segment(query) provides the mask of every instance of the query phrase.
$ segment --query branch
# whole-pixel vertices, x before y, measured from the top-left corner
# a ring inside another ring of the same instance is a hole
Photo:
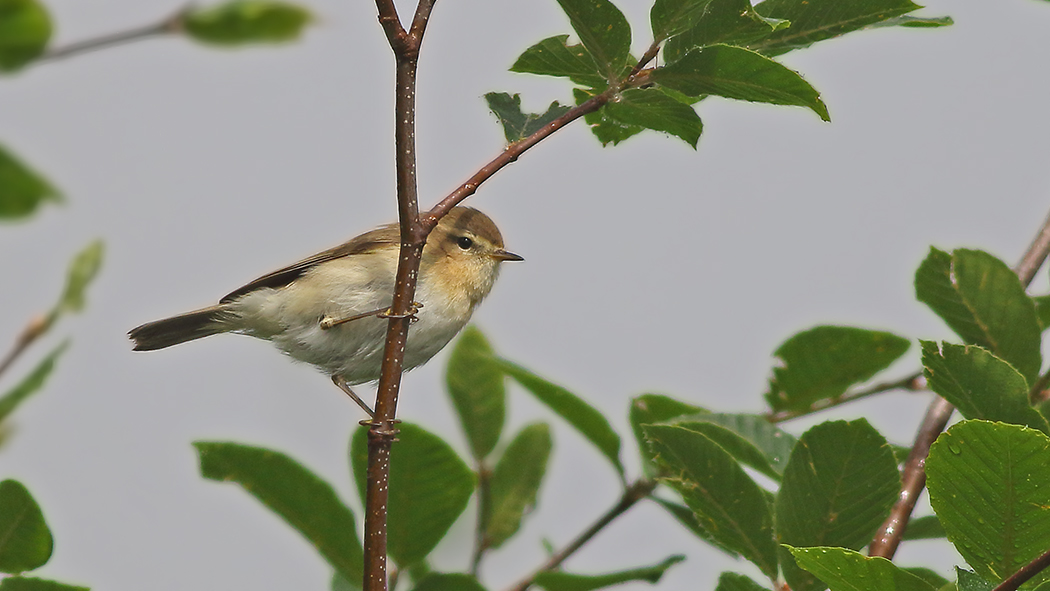
[[[16,339],[12,348],[0,361],[0,376],[17,360],[26,349],[49,329],[52,321],[50,316],[39,316],[30,320]]]
[[[925,486],[926,478],[924,467],[930,446],[945,427],[954,409],[952,405],[938,396],[929,406],[902,474],[902,489],[890,515],[881,527],[869,547],[869,555],[892,559],[904,533],[918,497]],[[1031,244],[1014,270],[1026,289],[1050,252],[1050,216],[1048,216]]]
[[[995,591],[1015,591],[1022,585],[1036,575],[1050,566],[1050,550],[1048,550],[1028,564],[1024,566],[992,590]]]
[[[521,581],[510,588],[509,591],[525,591],[531,586],[538,575],[556,569],[575,552],[619,516],[624,513],[639,501],[649,496],[657,486],[657,481],[641,479],[632,484],[626,489],[617,503],[563,549],[551,556],[545,564]]]
[[[72,43],[63,47],[50,49],[36,59],[34,63],[54,61],[101,49],[165,35],[180,33],[183,26],[183,20],[188,8],[182,8],[177,12],[155,24]]]
[[[807,409],[782,411],[774,413],[768,413],[763,417],[772,423],[778,423],[811,414],[846,403],[893,390],[906,390],[915,392],[925,390],[921,372],[917,372],[902,379],[892,382],[876,384],[868,388],[836,397],[817,401]]]

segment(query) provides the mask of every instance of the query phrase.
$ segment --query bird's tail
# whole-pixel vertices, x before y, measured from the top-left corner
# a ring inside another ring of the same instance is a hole
[[[221,304],[207,308],[144,324],[131,330],[128,334],[135,344],[133,350],[140,351],[156,350],[230,330],[223,321],[228,313],[225,306]]]

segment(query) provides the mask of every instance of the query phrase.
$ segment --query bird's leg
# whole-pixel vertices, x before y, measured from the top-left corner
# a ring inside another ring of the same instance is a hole
[[[415,320],[415,315],[424,304],[417,302],[413,302],[407,315],[391,315],[391,308],[382,308],[354,315],[349,317],[337,319],[326,315],[320,319],[319,324],[322,329],[326,330],[345,323],[364,318],[374,316],[380,318],[407,317]]]
[[[332,382],[345,393],[350,396],[353,401],[357,404],[367,413],[370,418],[374,418],[374,411],[361,399],[355,394],[343,378],[343,377],[337,374],[331,376]]]
[[[423,304],[419,302],[412,302],[407,313],[403,314],[394,314],[391,308],[387,309],[376,315],[379,318],[387,319],[394,318],[408,318],[413,323],[419,320],[416,315],[423,306]]]

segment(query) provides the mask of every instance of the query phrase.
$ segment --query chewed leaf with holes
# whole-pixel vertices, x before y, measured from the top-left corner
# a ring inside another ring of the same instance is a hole
[[[485,97],[491,111],[496,115],[503,127],[508,143],[513,143],[528,137],[570,110],[570,108],[561,105],[556,101],[552,102],[546,112],[537,114],[524,113],[521,108],[520,96],[516,94],[512,96],[506,93],[489,92]]]

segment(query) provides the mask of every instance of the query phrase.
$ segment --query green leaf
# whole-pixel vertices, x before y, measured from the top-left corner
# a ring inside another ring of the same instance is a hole
[[[871,29],[897,26],[909,28],[937,28],[954,25],[954,21],[950,16],[934,17],[918,17],[905,15],[879,22],[871,25],[867,28]]]
[[[748,576],[735,573],[725,572],[718,576],[718,585],[714,591],[767,591],[769,590],[757,583]]]
[[[19,70],[42,54],[47,46],[52,33],[52,23],[50,15],[45,5],[35,0],[0,0],[0,72],[10,72]]]
[[[499,362],[504,372],[533,394],[537,399],[563,418],[582,435],[598,448],[601,453],[611,462],[621,478],[625,472],[619,456],[621,444],[620,439],[607,420],[599,411],[579,397],[562,387],[546,380],[518,365],[501,358]]]
[[[796,443],[795,437],[771,424],[760,415],[708,413],[692,416],[679,417],[672,423],[704,434],[718,444],[740,462],[751,467],[776,481],[780,481],[790,455]]]
[[[920,266],[915,277],[917,299],[926,304],[952,328],[965,342],[982,346],[1012,365],[1032,384],[1037,379],[1041,363],[1041,328],[1032,298],[1028,297],[1019,279],[1006,264],[986,252],[974,250],[959,249],[950,254],[931,247],[930,253]]]
[[[198,441],[193,444],[198,452],[202,477],[213,480],[234,482],[265,505],[306,538],[328,562],[334,568],[349,581],[360,581],[363,577],[363,552],[357,533],[353,512],[341,501],[329,484],[293,459],[277,451],[227,442]]]
[[[35,569],[45,564],[50,558],[53,548],[53,538],[40,508],[26,488],[19,482],[9,479],[0,482],[0,572],[15,574]]]
[[[475,487],[475,475],[449,445],[437,436],[412,423],[402,423],[399,427],[400,432],[391,450],[389,482],[388,519],[388,552],[400,568],[407,568],[423,560],[435,547],[466,507]],[[366,427],[356,429],[351,445],[351,462],[362,502],[365,498],[368,456]]]
[[[100,240],[95,240],[77,254],[71,262],[67,274],[66,284],[59,300],[51,314],[53,318],[64,312],[81,312],[85,305],[85,293],[88,286],[97,275],[101,267],[104,251],[104,243]]]
[[[749,0],[711,0],[705,13],[693,27],[669,39],[663,48],[663,57],[668,63],[675,62],[692,49],[719,44],[742,45],[759,40],[778,30],[785,29],[791,24],[787,21],[762,17],[754,9]]]
[[[469,326],[461,333],[451,354],[446,371],[446,384],[475,459],[482,460],[492,452],[499,440],[505,420],[505,402],[506,394],[504,373],[493,361],[494,350],[482,332],[474,326]]]
[[[607,0],[558,0],[559,4],[568,17],[574,30],[595,61],[599,69],[609,81],[616,81],[627,66],[630,58],[631,30],[626,18],[616,6]]]
[[[934,514],[910,519],[902,539],[907,540],[938,539],[946,537],[946,533],[937,516]]]
[[[787,549],[792,554],[797,564],[826,582],[832,591],[874,591],[881,590],[908,591],[937,591],[927,581],[898,567],[883,557],[867,557],[854,551],[835,547],[794,548],[787,545]]]
[[[683,415],[692,415],[709,412],[704,409],[666,396],[654,394],[644,394],[631,401],[629,412],[629,421],[642,457],[645,474],[650,477],[657,475],[658,471],[653,463],[654,454],[645,438],[642,428],[643,424],[661,423]]]
[[[712,0],[655,0],[650,13],[650,17],[654,40],[658,42],[685,31],[698,23],[704,15],[705,11]]]
[[[884,438],[864,418],[850,422],[842,421],[827,422],[811,428],[799,440],[792,453],[776,500],[777,538],[781,544],[796,546],[839,546],[858,550],[868,543],[896,501],[900,488],[900,477],[892,450]],[[784,576],[793,591],[818,591],[824,589],[824,583],[795,566],[784,551],[782,563]]]
[[[934,571],[924,567],[900,567],[905,571],[916,576],[925,581],[935,589],[940,589],[945,586],[950,584],[950,581]]]
[[[39,206],[46,202],[61,203],[62,198],[58,191],[43,177],[23,163],[5,148],[0,145],[0,219],[15,219],[27,217],[36,211]],[[3,9],[0,8],[0,39],[3,39]],[[4,2],[9,0],[0,0],[1,8]]]
[[[1020,426],[973,420],[956,424],[938,438],[931,448],[926,467],[931,505],[941,521],[949,539],[978,575],[992,582],[1001,581],[1050,548],[1050,508],[1046,493],[1050,488],[1050,438],[1041,432]],[[1050,572],[1044,571],[1033,579],[1033,585],[1050,579]]]
[[[739,558],[739,554],[735,551],[723,545],[701,526],[696,515],[690,508],[680,504],[653,496],[649,497],[660,506],[664,508],[667,512],[699,538],[721,551],[734,558]]]
[[[604,108],[607,116],[628,127],[637,126],[671,134],[680,138],[695,149],[703,127],[699,117],[691,106],[674,99],[657,88],[627,90],[619,94],[617,99],[608,103]]]
[[[782,366],[774,368],[769,391],[765,396],[773,410],[806,410],[815,402],[824,399],[833,399],[843,395],[850,386],[867,381],[892,363],[906,352],[909,346],[908,340],[890,333],[849,327],[831,326],[819,326],[796,334],[780,345],[774,354],[781,360]]]
[[[533,423],[523,428],[507,447],[493,471],[489,487],[491,502],[485,535],[489,547],[497,548],[518,531],[524,515],[535,506],[539,489],[546,471],[552,445],[549,427],[543,423]]]
[[[789,51],[806,47],[814,43],[839,36],[913,11],[921,7],[908,0],[807,0],[803,2],[798,0],[766,0],[755,6],[757,12],[766,17],[791,21],[791,27],[785,30],[778,31],[766,38],[750,45],[749,48],[767,55],[778,55]]]
[[[330,587],[331,591],[362,591],[361,582],[359,581],[352,582],[345,578],[343,575],[336,570],[333,575],[331,585]]]
[[[957,407],[962,415],[969,419],[983,419],[1024,425],[1050,434],[1050,424],[1038,411],[1030,406],[1028,398],[1029,386],[1024,377],[1009,364],[981,347],[957,345],[942,343],[939,349],[937,343],[921,341],[924,372],[929,388]]]
[[[231,46],[260,43],[282,43],[298,40],[306,26],[312,22],[313,17],[308,10],[298,5],[264,0],[235,0],[216,6],[192,9],[184,16],[183,25],[186,32],[194,40],[207,44]]]
[[[521,109],[520,96],[516,94],[512,96],[506,93],[489,92],[485,96],[490,110],[495,114],[502,125],[508,143],[512,144],[530,136],[563,115],[570,110],[570,107],[562,106],[556,101],[552,102],[547,111],[541,114],[523,113]]]
[[[88,587],[76,586],[43,579],[27,577],[17,577],[6,577],[0,583],[0,591],[91,591]]]
[[[1044,330],[1050,326],[1050,295],[1046,295],[1042,296],[1037,296],[1032,298],[1034,303],[1041,328]]]
[[[685,502],[694,512],[701,527],[722,545],[738,553],[758,566],[763,573],[774,579],[777,574],[776,544],[773,539],[773,516],[766,494],[729,454],[714,442],[702,434],[679,426],[661,425],[647,425],[642,428],[657,455],[657,461],[675,476],[659,479],[681,494]]]
[[[656,584],[670,567],[685,560],[685,555],[674,555],[655,565],[599,575],[582,575],[556,571],[544,571],[537,574],[535,578],[535,584],[549,591],[589,591],[621,584],[632,581],[643,581]]]
[[[996,585],[990,583],[971,571],[956,567],[957,579],[957,587],[958,591],[992,591]]]
[[[603,108],[584,115],[584,119],[591,131],[604,147],[610,144],[616,145],[644,130],[646,128],[636,125],[627,125],[607,116],[607,110]],[[573,92],[578,106],[594,95],[576,87]]]
[[[777,62],[753,51],[729,45],[715,45],[691,51],[680,59],[662,68],[655,69],[650,75],[654,82],[692,96],[708,94],[746,101],[808,107],[825,121],[831,121],[826,106],[821,99],[818,92],[796,72]]]
[[[527,49],[510,68],[510,71],[568,78],[577,84],[595,88],[604,88],[607,84],[605,78],[588,51],[583,45],[568,45],[568,35],[557,35],[543,40]]]
[[[19,383],[0,397],[0,421],[6,419],[23,401],[36,392],[40,390],[53,370],[57,360],[69,346],[69,342],[65,341],[54,349]]]
[[[414,591],[485,591],[485,587],[480,584],[474,576],[464,573],[431,573],[426,576],[414,587]]]

